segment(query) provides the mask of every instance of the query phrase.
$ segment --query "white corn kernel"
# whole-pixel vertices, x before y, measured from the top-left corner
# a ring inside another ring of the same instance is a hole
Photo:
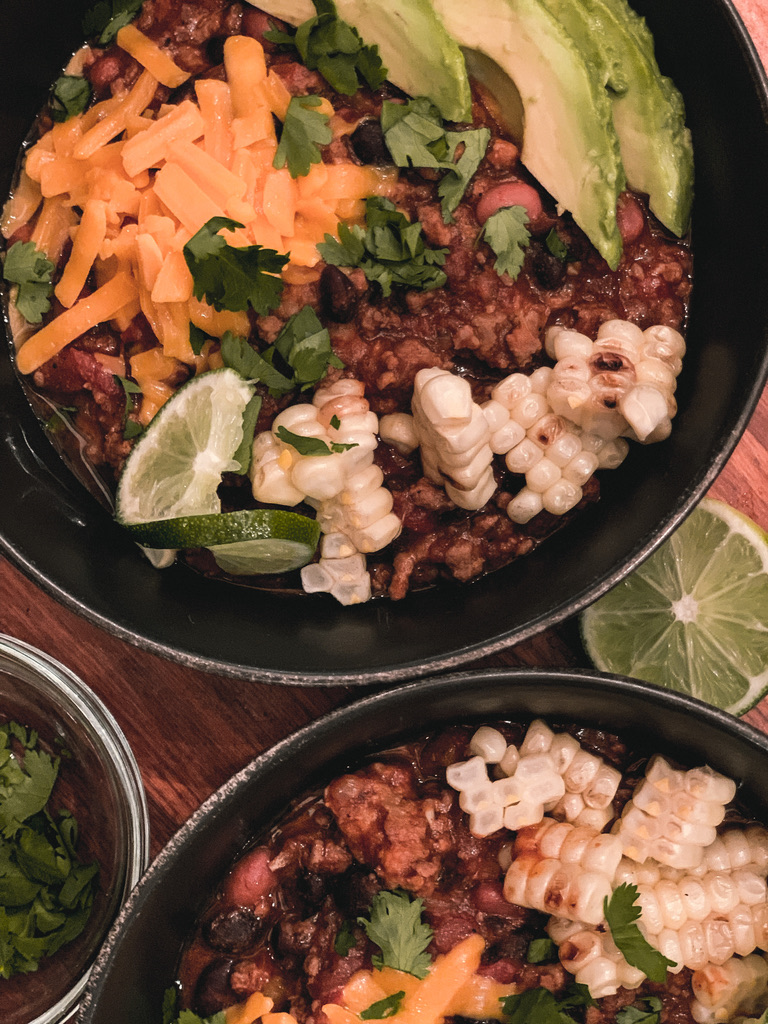
[[[496,729],[486,726],[482,726],[475,731],[470,742],[470,752],[474,755],[480,755],[485,762],[495,764],[501,762],[507,750],[507,744],[503,734]]]
[[[508,504],[506,509],[508,517],[514,522],[523,525],[543,510],[542,496],[526,487],[521,490]]]
[[[550,460],[546,456],[541,459],[530,469],[526,472],[526,484],[531,490],[539,492],[543,494],[552,486],[560,481],[562,477],[561,470]]]
[[[412,415],[400,412],[383,415],[379,423],[379,435],[382,441],[394,447],[404,455],[410,454],[418,447],[419,441],[415,428]]]
[[[582,489],[565,479],[560,479],[541,494],[544,508],[553,515],[561,515],[572,509],[582,500]]]
[[[507,467],[512,473],[527,474],[533,466],[545,456],[542,449],[527,437],[507,452],[505,460]]]

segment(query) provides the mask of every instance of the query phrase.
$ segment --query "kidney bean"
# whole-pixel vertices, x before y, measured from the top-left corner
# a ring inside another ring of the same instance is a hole
[[[524,206],[528,212],[529,222],[533,223],[543,215],[542,201],[536,189],[522,181],[512,181],[496,186],[490,189],[481,196],[476,209],[476,216],[479,223],[483,225],[488,218],[502,208],[513,206]]]
[[[645,213],[639,201],[631,193],[625,192],[619,196],[617,207],[617,222],[622,239],[625,244],[635,241],[643,232],[645,225]]]

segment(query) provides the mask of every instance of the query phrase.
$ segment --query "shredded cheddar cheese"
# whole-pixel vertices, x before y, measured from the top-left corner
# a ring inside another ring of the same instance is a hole
[[[20,373],[31,373],[92,326],[111,320],[118,330],[125,330],[138,312],[143,312],[160,343],[157,352],[170,361],[181,360],[196,370],[217,364],[215,351],[196,359],[188,339],[191,323],[216,339],[229,330],[241,335],[250,333],[247,313],[218,312],[193,296],[193,282],[182,251],[189,239],[212,217],[224,216],[245,225],[225,237],[234,246],[258,244],[290,256],[282,276],[288,284],[316,280],[320,258],[316,248],[326,234],[336,235],[339,220],[362,221],[365,197],[389,193],[398,172],[348,164],[312,164],[307,175],[293,179],[287,169],[273,168],[277,145],[273,116],[285,118],[291,96],[277,73],[267,70],[262,46],[253,37],[237,36],[226,39],[224,57],[227,80],[202,79],[194,83],[194,98],[156,109],[153,104],[158,83],[173,89],[189,78],[168,53],[130,24],[119,31],[116,42],[142,65],[142,72],[130,90],[96,104],[82,114],[53,126],[30,150],[14,193],[3,211],[0,229],[6,238],[31,220],[34,244],[57,264],[72,243],[54,293],[65,310],[24,341],[17,356]],[[144,392],[142,420],[147,422],[173,391],[163,378],[169,366],[155,357],[130,368]],[[93,294],[82,296],[91,274],[98,285]],[[332,115],[332,107],[323,100],[322,111]]]

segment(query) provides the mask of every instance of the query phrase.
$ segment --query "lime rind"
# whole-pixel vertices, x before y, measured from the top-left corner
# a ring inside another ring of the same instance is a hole
[[[243,438],[243,413],[254,392],[254,387],[232,369],[222,368],[195,377],[180,388],[163,406],[140,437],[127,460],[118,484],[116,503],[116,519],[123,525],[184,516],[219,512],[221,507],[217,492],[223,473],[239,466],[233,457]]]
[[[583,613],[580,623],[585,649],[598,669],[628,675],[689,694],[738,716],[745,713],[768,693],[768,538],[758,525],[733,508],[713,499],[705,499],[672,537],[639,568]]]

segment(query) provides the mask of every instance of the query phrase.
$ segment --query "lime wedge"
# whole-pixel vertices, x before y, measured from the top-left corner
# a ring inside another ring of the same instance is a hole
[[[320,535],[319,522],[300,514],[280,509],[257,509],[225,513],[188,516],[145,523],[126,525],[127,530],[136,542],[147,548],[210,548],[221,570],[236,575],[250,575],[287,572],[307,564],[313,557]]]
[[[178,390],[159,411],[135,445],[126,462],[118,484],[116,500],[116,519],[123,525],[181,516],[219,512],[221,507],[217,492],[223,472],[239,468],[234,456],[243,437],[243,413],[255,389],[232,369],[225,368],[206,373],[192,379]]]
[[[597,668],[634,677],[686,693],[736,715],[744,714],[768,692],[768,536],[750,519],[722,502],[706,498],[662,547],[641,566],[582,614],[581,625],[584,647]]]

